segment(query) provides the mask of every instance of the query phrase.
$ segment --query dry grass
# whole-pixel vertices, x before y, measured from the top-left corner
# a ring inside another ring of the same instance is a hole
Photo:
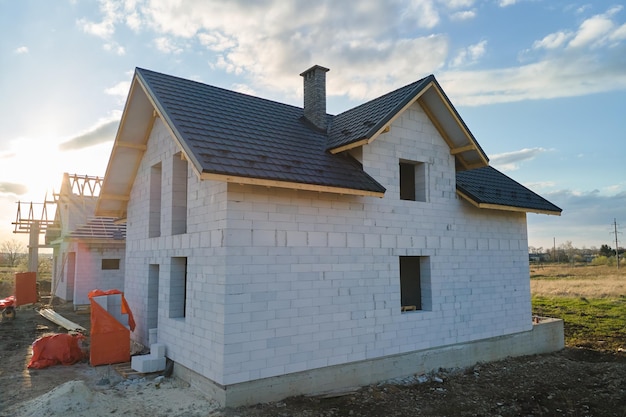
[[[584,265],[586,266],[556,265],[538,266],[532,264],[530,269],[531,291],[532,296],[556,297],[581,297],[597,299],[606,298],[619,298],[626,297],[626,268],[621,267],[618,271],[616,267]]]

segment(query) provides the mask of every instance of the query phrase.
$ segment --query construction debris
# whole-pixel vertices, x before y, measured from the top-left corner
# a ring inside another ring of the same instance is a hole
[[[84,334],[88,331],[83,327],[65,318],[53,310],[51,309],[42,309],[38,311],[40,315],[47,319],[71,332],[79,333]]]

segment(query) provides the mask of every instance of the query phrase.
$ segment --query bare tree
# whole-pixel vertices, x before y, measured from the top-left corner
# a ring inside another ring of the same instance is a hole
[[[15,266],[22,255],[26,250],[24,245],[20,242],[15,239],[11,239],[5,241],[0,244],[0,253],[3,253],[7,262],[8,266],[13,267]]]

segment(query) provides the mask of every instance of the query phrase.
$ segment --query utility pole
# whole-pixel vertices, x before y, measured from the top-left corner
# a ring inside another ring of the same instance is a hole
[[[619,270],[620,259],[619,258],[619,250],[618,237],[618,233],[617,226],[616,218],[614,218],[614,222],[613,224],[614,228],[614,232],[610,232],[615,234],[615,243],[616,247],[615,250],[616,252],[617,268]]]

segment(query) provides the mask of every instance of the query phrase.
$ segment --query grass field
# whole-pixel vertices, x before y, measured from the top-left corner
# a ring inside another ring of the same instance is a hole
[[[615,267],[595,266],[549,265],[551,266],[532,266],[530,271],[533,314],[537,315],[561,318],[565,323],[565,338],[567,346],[578,346],[604,350],[617,351],[626,348],[626,268],[616,269]]]

